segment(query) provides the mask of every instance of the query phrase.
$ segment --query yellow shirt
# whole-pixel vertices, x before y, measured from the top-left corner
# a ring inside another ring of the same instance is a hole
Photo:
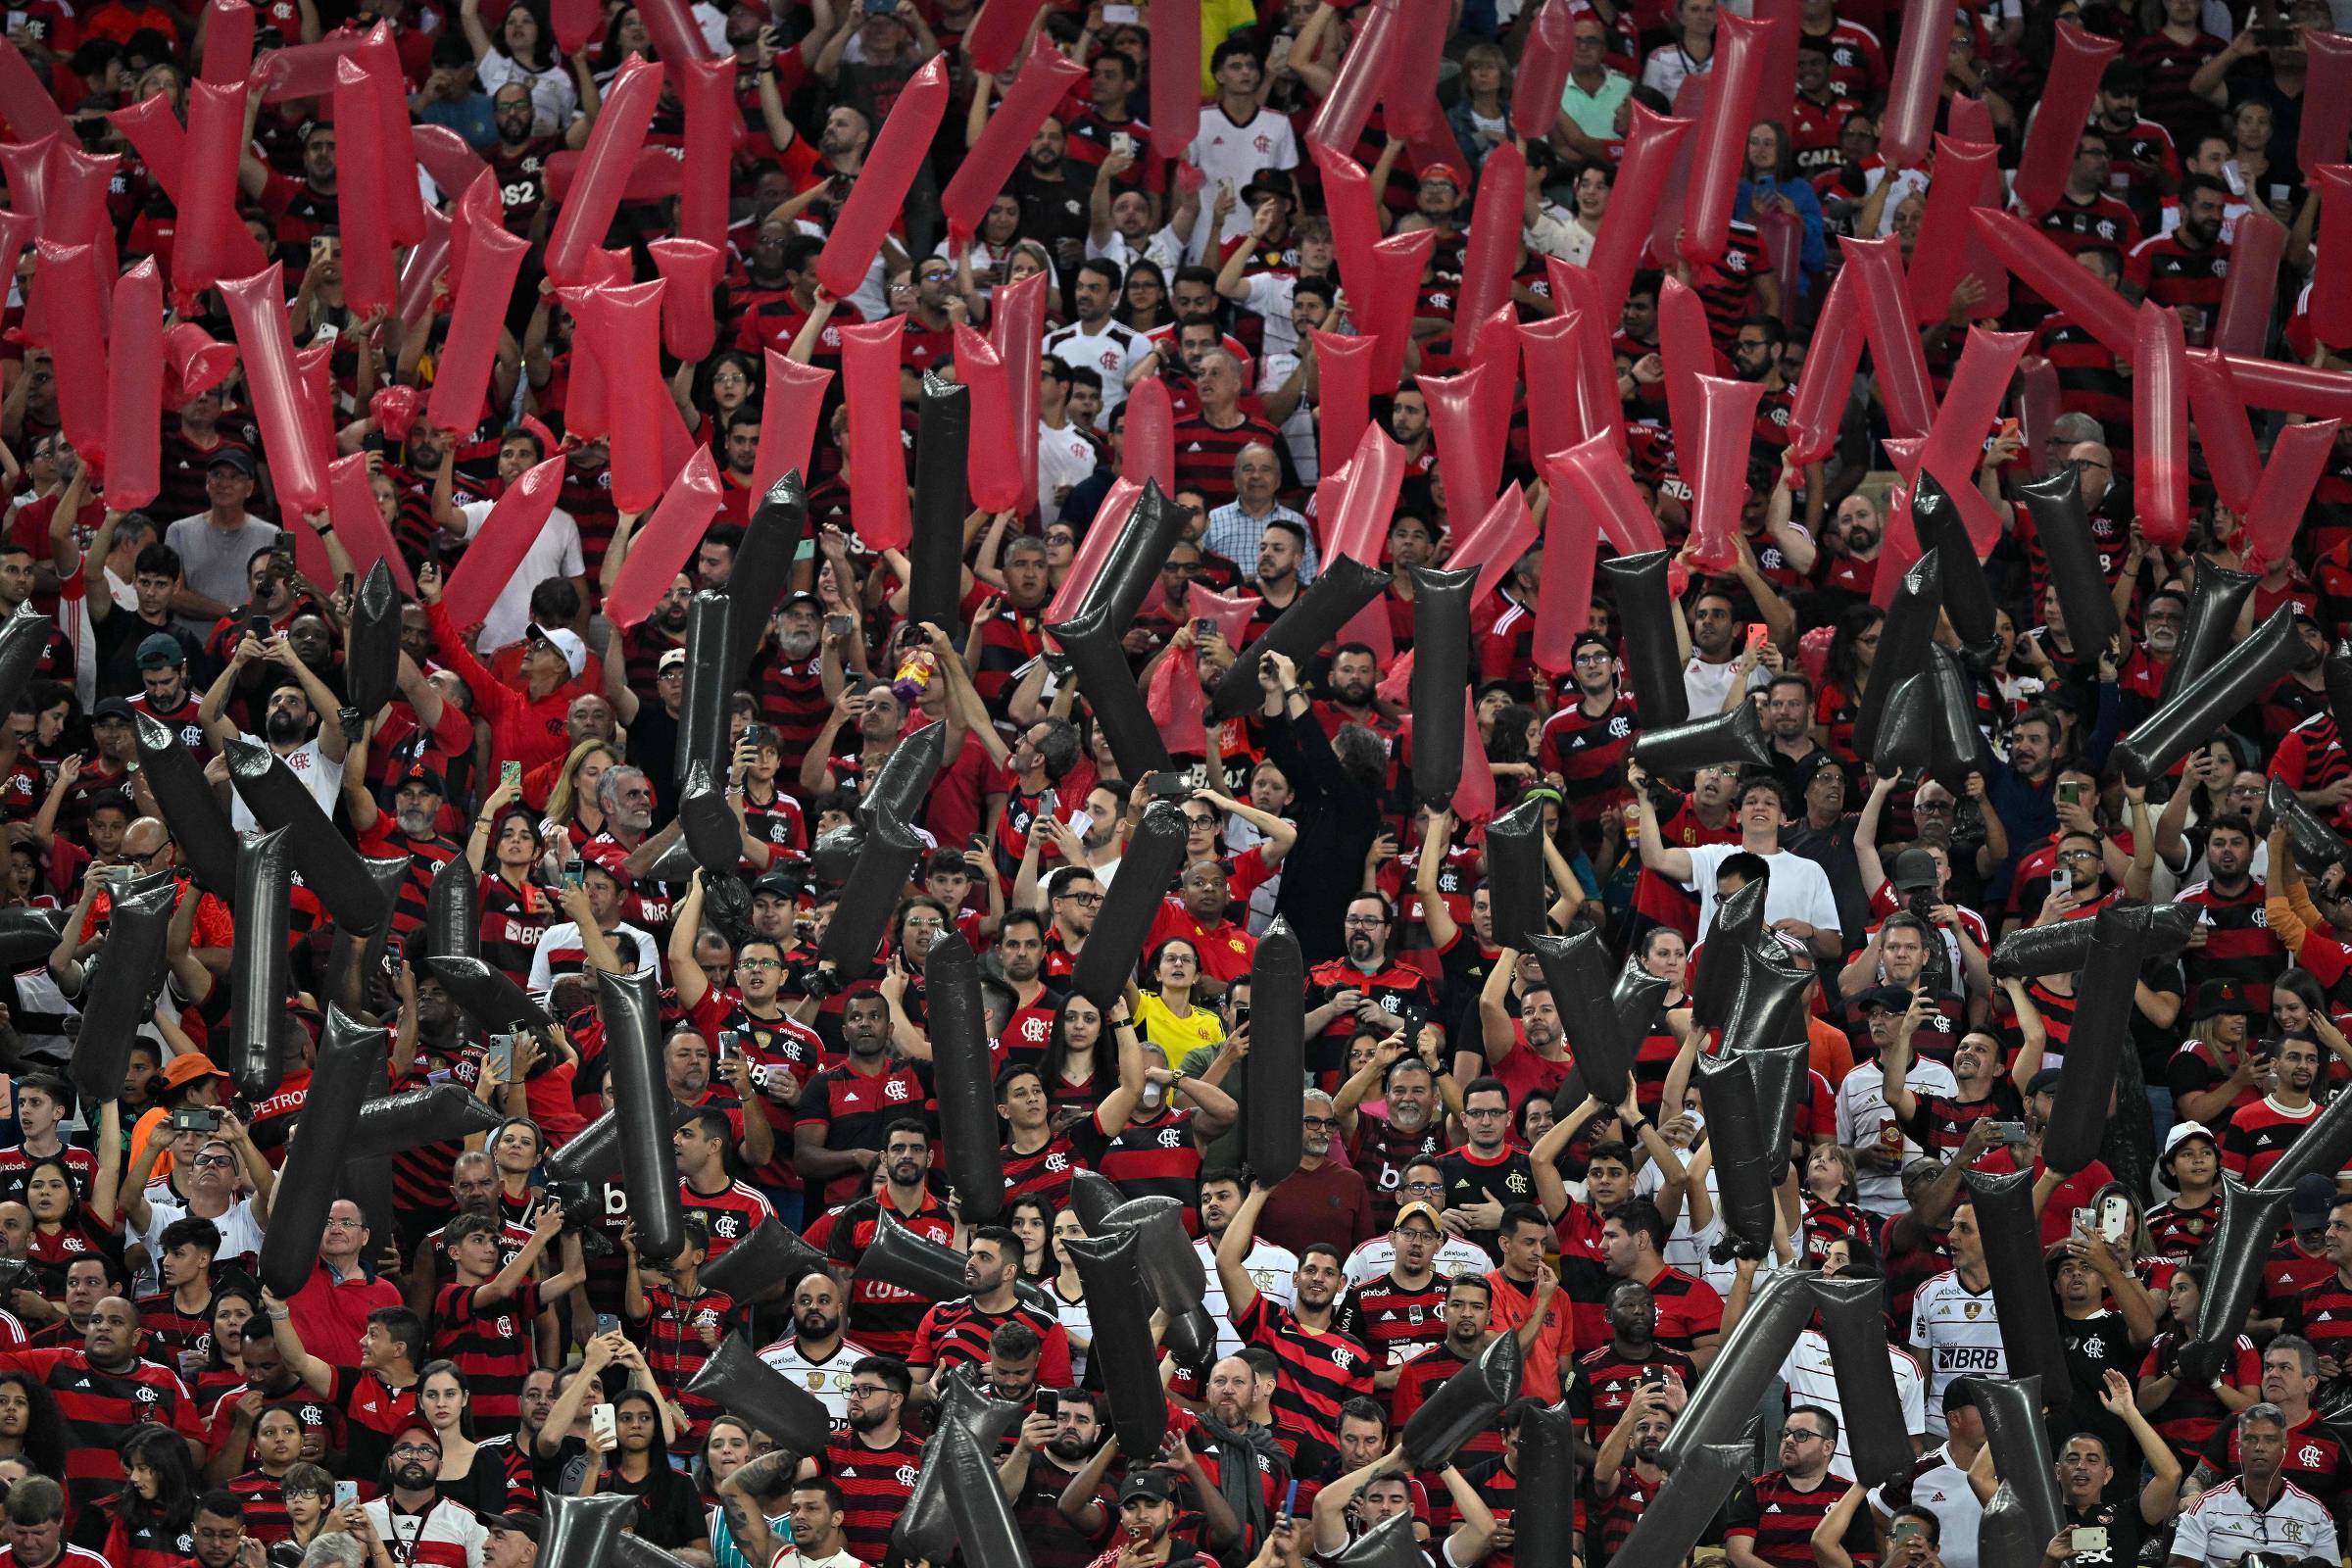
[[[1196,1004],[1187,1016],[1179,1018],[1155,993],[1142,991],[1135,1020],[1143,1039],[1161,1048],[1170,1063],[1180,1063],[1187,1053],[1197,1048],[1221,1046],[1225,1037],[1222,1021],[1214,1011]]]
[[[1201,12],[1201,69],[1200,93],[1204,102],[1215,97],[1218,89],[1211,67],[1211,61],[1217,46],[1229,36],[1254,27],[1258,21],[1257,8],[1249,0],[1200,0]]]

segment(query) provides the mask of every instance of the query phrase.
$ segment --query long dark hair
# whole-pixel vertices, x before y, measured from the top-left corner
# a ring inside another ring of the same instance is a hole
[[[1829,649],[1825,668],[1825,676],[1849,700],[1859,697],[1863,677],[1854,651],[1857,640],[1885,619],[1885,612],[1874,605],[1864,604],[1852,608],[1842,616]]]
[[[193,1525],[197,1482],[185,1440],[167,1426],[142,1424],[135,1428],[121,1441],[117,1450],[125,1472],[125,1485],[112,1506],[113,1514],[131,1530],[149,1529],[172,1537],[185,1532]],[[158,1479],[157,1496],[150,1502],[126,1479],[133,1463],[145,1464]]]
[[[24,1443],[24,1457],[36,1473],[52,1477],[64,1477],[67,1449],[65,1422],[54,1396],[43,1384],[23,1371],[0,1371],[0,1387],[17,1387],[24,1393],[29,1408]]]
[[[1077,993],[1072,992],[1062,998],[1055,1005],[1048,1044],[1038,1065],[1050,1097],[1063,1080],[1062,1075],[1068,1060],[1069,1049],[1064,1029],[1064,1015],[1072,1000],[1077,999]],[[1101,1079],[1106,1065],[1112,1065],[1115,1074],[1115,1049],[1109,1039],[1110,1023],[1106,1010],[1097,1007],[1101,1022],[1094,1048],[1095,1078]]]
[[[206,1368],[213,1371],[233,1370],[224,1357],[217,1324],[219,1309],[225,1300],[244,1300],[252,1313],[249,1324],[256,1322],[266,1325],[270,1323],[256,1287],[241,1282],[218,1286],[207,1313],[208,1325],[212,1331],[209,1336]]]
[[[672,1467],[661,1418],[661,1410],[654,1395],[642,1389],[632,1387],[625,1390],[612,1400],[616,1413],[620,1405],[630,1402],[643,1402],[654,1415],[652,1433],[647,1452],[649,1465],[645,1495],[648,1505],[652,1506],[666,1495],[665,1489],[675,1486],[696,1489],[693,1480]]]

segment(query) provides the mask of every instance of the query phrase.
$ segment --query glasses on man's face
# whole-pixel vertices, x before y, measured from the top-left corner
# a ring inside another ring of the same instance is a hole
[[[421,1445],[401,1445],[393,1447],[390,1452],[393,1457],[415,1456],[430,1458],[437,1457],[440,1451],[431,1446]]]
[[[1104,895],[1100,892],[1073,892],[1056,896],[1084,906],[1100,905],[1103,900]]]
[[[201,1154],[194,1157],[191,1163],[198,1168],[225,1168],[233,1165],[234,1161],[230,1156],[222,1154]]]
[[[2084,850],[2061,852],[2054,858],[2060,861],[2071,863],[2096,863],[2101,858],[2097,852]]]
[[[1408,1181],[1402,1184],[1402,1190],[1409,1193],[1441,1193],[1444,1189],[1444,1183],[1440,1181],[1424,1181],[1416,1182]]]
[[[1466,1118],[1483,1119],[1507,1115],[1506,1109],[1501,1107],[1475,1107],[1465,1109],[1462,1113]]]
[[[2110,465],[2090,458],[2077,458],[2070,460],[2069,466],[2079,472],[2090,469],[2110,470]]]
[[[769,957],[752,957],[738,960],[735,966],[739,971],[756,972],[781,968],[780,960]]]
[[[1396,1229],[1393,1234],[1396,1240],[1400,1243],[1410,1242],[1433,1244],[1439,1239],[1439,1233],[1424,1227],[1410,1227]]]
[[[888,1386],[873,1384],[853,1384],[848,1391],[853,1398],[865,1399],[883,1396],[892,1392]]]
[[[1351,929],[1376,929],[1384,927],[1388,924],[1387,919],[1377,916],[1347,915],[1344,920],[1345,927]]]
[[[1781,1436],[1786,1440],[1803,1441],[1814,1440],[1826,1440],[1825,1435],[1810,1429],[1790,1427],[1783,1429]]]
[[[1303,1127],[1310,1130],[1317,1129],[1327,1130],[1336,1129],[1340,1124],[1335,1118],[1320,1116],[1308,1115],[1301,1118]]]

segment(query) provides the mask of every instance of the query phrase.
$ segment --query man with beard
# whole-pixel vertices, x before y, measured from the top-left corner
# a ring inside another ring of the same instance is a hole
[[[1401,1021],[1427,1020],[1437,1014],[1441,1000],[1428,974],[1393,956],[1394,908],[1383,895],[1368,892],[1348,901],[1344,917],[1345,956],[1309,970],[1305,1029],[1310,1042],[1308,1067],[1318,1081],[1337,1086],[1348,1042],[1360,1027],[1387,1036]]]
[[[1097,430],[1108,429],[1111,416],[1127,397],[1128,376],[1152,353],[1143,336],[1111,317],[1123,281],[1122,267],[1115,261],[1098,256],[1078,265],[1072,294],[1076,319],[1046,335],[1043,354],[1067,366],[1092,369],[1100,376],[1101,407],[1093,423]]]
[[[1369,1465],[1344,1474],[1316,1493],[1312,1510],[1312,1544],[1319,1557],[1327,1559],[1388,1520],[1414,1511],[1415,1490],[1406,1453],[1400,1444]],[[1459,1520],[1442,1542],[1416,1543],[1416,1549],[1429,1568],[1482,1561],[1489,1553],[1495,1532],[1495,1517],[1452,1463],[1439,1470]]]
[[[2142,607],[2143,639],[2126,661],[2119,680],[2129,704],[2127,722],[2135,721],[2158,706],[2171,666],[2180,650],[2180,642],[2187,617],[2187,598],[2177,589],[2159,588],[2147,594]]]
[[[1075,268],[1084,258],[1084,245],[1090,225],[1091,172],[1083,173],[1066,158],[1066,132],[1060,120],[1049,115],[1032,135],[1026,158],[1017,166],[1006,188],[1019,200],[1021,211],[1020,234],[1051,246],[1058,268]]]
[[[322,256],[313,246],[314,240],[339,224],[339,204],[336,126],[314,120],[303,136],[301,156],[302,177],[298,179],[275,172],[246,142],[238,169],[239,195],[268,214],[270,231],[277,238],[276,258],[285,263],[289,277],[300,281],[312,266],[334,270],[312,281],[321,284],[340,273],[339,250],[331,244]]]
[[[1842,499],[1825,526],[1822,542],[1830,557],[1820,591],[1825,605],[1834,617],[1841,617],[1847,611],[1871,601],[1885,530],[1877,503],[1868,495],[1854,494]]]
[[[1345,1083],[1333,1101],[1334,1112],[1347,1139],[1349,1162],[1362,1173],[1370,1191],[1374,1225],[1392,1224],[1404,1195],[1405,1171],[1414,1161],[1435,1156],[1445,1146],[1434,1068],[1419,1054],[1409,1054],[1401,1033],[1383,1041],[1375,1050],[1373,1059]],[[1359,1107],[1378,1091],[1386,1112],[1378,1116]]]
[[[1380,706],[1375,692],[1381,674],[1373,648],[1357,641],[1342,644],[1335,652],[1323,685],[1328,695],[1312,704],[1314,715],[1329,735],[1336,735],[1341,726],[1353,721],[1387,737],[1394,737],[1401,727],[1396,714]]]
[[[1448,1229],[1498,1256],[1499,1229],[1511,1206],[1527,1203],[1538,1195],[1538,1183],[1527,1152],[1509,1147],[1511,1095],[1503,1082],[1494,1076],[1476,1078],[1462,1089],[1460,1116],[1467,1131],[1467,1143],[1439,1156],[1445,1187],[1442,1202]]]
[[[503,202],[505,227],[516,236],[535,237],[541,213],[548,200],[547,160],[562,148],[582,146],[592,118],[578,116],[564,136],[536,134],[536,108],[528,80],[508,80],[491,94],[491,111],[498,141],[484,152],[484,160],[493,172]]]
[[[1241,1170],[1223,1165],[1203,1170],[1200,1179],[1200,1215],[1203,1235],[1193,1244],[1206,1271],[1203,1306],[1218,1329],[1218,1352],[1222,1357],[1239,1353],[1244,1342],[1234,1327],[1234,1315],[1217,1263],[1217,1251],[1246,1197]],[[1257,1291],[1285,1309],[1295,1298],[1298,1253],[1254,1236],[1240,1264]]]
[[[892,1218],[923,1239],[949,1245],[958,1229],[955,1215],[927,1187],[932,1140],[921,1122],[904,1117],[891,1122],[882,1137],[861,1139],[856,1152],[866,1156],[853,1180],[861,1189],[878,1144],[885,1179],[878,1193],[851,1200],[835,1218],[825,1244],[828,1256],[842,1264],[855,1264],[877,1238],[885,1205]],[[881,1355],[903,1358],[915,1347],[928,1304],[899,1288],[868,1280],[857,1280],[851,1292],[851,1324],[860,1340]],[[856,997],[844,1026],[852,1060],[821,1075],[803,1104],[826,1102],[817,1090],[829,1074],[854,1072],[860,1045],[867,1043],[871,1006],[881,999],[870,995]],[[799,1128],[804,1157],[812,1151],[808,1134],[824,1133],[825,1126],[804,1119]],[[803,1163],[803,1175],[821,1175]]]
[[[2180,313],[2187,341],[2201,346],[2219,312],[2232,246],[2223,236],[2224,212],[2233,197],[2227,182],[2208,173],[2188,174],[2179,189],[2180,222],[2171,232],[2152,236],[2132,247],[2126,258],[2125,281],[2130,293]]]
[[[1180,938],[1192,944],[1200,960],[1200,994],[1212,1000],[1222,998],[1229,987],[1248,979],[1257,940],[1245,925],[1228,917],[1237,903],[1246,907],[1250,889],[1234,890],[1224,860],[1204,858],[1190,864],[1182,874],[1176,896],[1162,901],[1142,950],[1154,953],[1163,941]],[[1296,839],[1298,831],[1287,822],[1221,796],[1202,791],[1194,798],[1197,805],[1217,802],[1269,833],[1266,843],[1253,852],[1264,866],[1279,862]]]
[[[1246,1552],[1261,1543],[1278,1507],[1277,1496],[1289,1475],[1289,1463],[1273,1432],[1256,1412],[1258,1380],[1250,1362],[1236,1354],[1219,1358],[1208,1372],[1200,1408],[1191,1411],[1171,1406],[1168,1425],[1175,1444],[1162,1456],[1163,1467],[1173,1454],[1191,1455],[1199,1473],[1191,1476],[1217,1543]]]
[[[403,940],[425,920],[431,886],[441,867],[462,852],[463,846],[437,830],[445,793],[441,774],[421,763],[414,763],[401,773],[393,791],[393,813],[386,817],[357,773],[344,779],[343,795],[362,855],[372,858],[408,857],[411,867],[397,895],[392,917],[392,933]]]
[[[1255,607],[1250,620],[1245,625],[1241,641],[1244,646],[1279,618],[1305,591],[1298,575],[1303,564],[1307,533],[1304,527],[1276,518],[1268,520],[1260,540],[1251,582],[1255,589]]]
[[[1052,922],[1046,934],[1045,976],[1054,979],[1067,979],[1098,915],[1104,896],[1101,881],[1089,864],[1061,866],[1048,881],[1047,900]],[[1082,840],[1089,852],[1113,845],[1117,817],[1095,818],[1090,808],[1090,824]]]
[[[814,1396],[826,1407],[836,1433],[848,1428],[850,1412],[850,1390],[855,1366],[874,1353],[867,1347],[845,1337],[847,1274],[836,1268],[819,1268],[805,1274],[794,1289],[791,1303],[793,1335],[760,1348],[759,1356],[766,1365]]]
[[[798,782],[806,796],[829,794],[845,782],[871,778],[905,735],[906,708],[889,681],[878,678],[863,680],[852,677],[834,703],[801,765]],[[860,744],[856,755],[846,759],[836,756],[836,738],[843,727],[851,727]]]
[[[609,767],[597,783],[597,801],[604,814],[605,827],[580,850],[581,859],[615,864],[633,880],[645,873],[682,830],[675,821],[659,832],[652,831],[656,792],[651,775],[634,765]],[[665,776],[672,769],[666,760],[662,769]]]
[[[693,591],[691,579],[682,571],[674,575],[671,582],[645,619],[621,634],[626,685],[638,691],[651,691],[658,681],[662,657],[674,650],[683,650]],[[613,662],[609,657],[605,662],[609,669]]]
[[[1766,688],[1763,717],[1771,765],[1793,794],[1799,787],[1799,778],[1811,776],[1807,764],[1814,757],[1827,755],[1812,739],[1812,722],[1816,706],[1811,680],[1799,671],[1789,670],[1774,676]]]
[[[1404,1204],[1392,1228],[1396,1259],[1389,1272],[1349,1293],[1341,1315],[1342,1328],[1364,1340],[1377,1358],[1376,1387],[1389,1394],[1392,1418],[1400,1427],[1451,1370],[1468,1361],[1491,1337],[1492,1289],[1483,1274],[1464,1271],[1447,1280],[1439,1277],[1432,1264],[1445,1232],[1434,1205],[1418,1200]],[[1443,1323],[1443,1337],[1432,1343],[1430,1327]],[[1496,1451],[1481,1446],[1475,1451]]]
[[[48,1391],[63,1424],[67,1486],[78,1508],[94,1507],[111,1489],[110,1473],[121,1469],[105,1457],[118,1452],[122,1440],[139,1424],[158,1423],[187,1439],[193,1463],[200,1467],[205,1461],[204,1430],[193,1400],[172,1370],[138,1356],[140,1330],[135,1304],[120,1297],[107,1297],[94,1307],[81,1347],[0,1351],[0,1368],[21,1373]]]
[[[387,1469],[388,1493],[364,1504],[368,1527],[399,1563],[447,1561],[452,1551],[467,1562],[479,1562],[489,1533],[472,1510],[439,1493],[437,1482],[442,1444],[430,1425],[419,1417],[403,1423],[393,1434]]]
[[[180,744],[202,761],[210,761],[213,746],[199,717],[199,702],[188,681],[192,640],[172,622],[166,630],[151,632],[137,646],[137,662],[142,692],[129,700],[134,711],[145,713],[173,730]],[[151,575],[142,570],[143,581]]]
[[[2251,822],[2239,814],[2217,816],[2206,832],[2207,880],[2181,890],[2175,898],[2201,910],[2200,924],[2180,957],[2185,979],[2192,988],[2209,979],[2235,980],[2244,987],[2248,1004],[2259,1013],[2269,1009],[2271,988],[2285,966],[2285,947],[2270,929],[2265,915],[2266,888],[2250,874],[2256,845]]]
[[[1667,1475],[1659,1462],[1663,1445],[1689,1396],[1677,1385],[1645,1382],[1638,1387],[1596,1452],[1590,1485],[1595,1501],[1593,1529],[1601,1546],[1599,1560],[1606,1563],[1619,1553],[1638,1519],[1664,1487]]]
[[[1021,1298],[1016,1290],[1023,1248],[1011,1230],[994,1225],[977,1227],[970,1234],[965,1264],[966,1297],[933,1305],[924,1313],[907,1360],[918,1404],[935,1399],[938,1378],[959,1366],[988,1364],[995,1331],[1008,1322],[1022,1322],[1036,1333],[1041,1349],[1034,1380],[1042,1386],[1058,1389],[1073,1382],[1068,1339],[1055,1313]]]
[[[349,741],[337,716],[340,701],[306,663],[283,634],[271,636],[266,643],[249,634],[240,637],[228,664],[207,692],[197,716],[218,749],[233,737],[268,746],[308,789],[322,811],[331,814],[342,787],[343,765]],[[285,673],[266,700],[264,738],[245,734],[226,719],[222,709],[248,664],[258,660],[279,666]],[[240,833],[260,830],[241,794],[231,801],[231,826]]]
[[[802,755],[812,744],[845,678],[846,667],[858,635],[855,617],[843,616],[828,634],[821,605],[813,594],[796,593],[780,609],[771,656],[756,661],[756,687],[761,719],[776,733],[782,756]]]
[[[1620,687],[1615,652],[1606,638],[1588,630],[1573,639],[1571,676],[1578,699],[1554,712],[1544,723],[1539,750],[1544,770],[1555,775],[1587,849],[1597,848],[1605,813],[1628,798],[1622,763],[1639,722],[1631,696]]]
[[[906,1429],[904,1420],[912,1383],[905,1362],[885,1353],[863,1357],[852,1366],[847,1429],[834,1434],[822,1455],[803,1462],[803,1476],[821,1474],[838,1485],[849,1503],[842,1526],[850,1551],[862,1563],[886,1562],[891,1526],[907,1501],[922,1461],[923,1440]]]
[[[1727,1508],[1725,1535],[1729,1562],[1736,1568],[1809,1568],[1818,1560],[1814,1553],[1814,1533],[1844,1494],[1828,1465],[1837,1444],[1838,1418],[1822,1406],[1803,1404],[1790,1409],[1780,1431],[1779,1467],[1738,1485]],[[1874,1538],[1870,1525],[1856,1514],[1846,1520],[1846,1540],[1853,1549],[1869,1551]]]
[[[1345,1254],[1325,1241],[1311,1242],[1301,1253],[1295,1274],[1295,1302],[1286,1310],[1262,1296],[1246,1264],[1255,1240],[1255,1226],[1273,1190],[1255,1182],[1216,1247],[1215,1266],[1230,1308],[1230,1319],[1243,1341],[1272,1349],[1278,1360],[1276,1391],[1273,1399],[1279,1437],[1297,1474],[1315,1474],[1337,1449],[1336,1408],[1349,1396],[1373,1395],[1375,1365],[1364,1344],[1337,1326]]]
[[[1373,1232],[1372,1205],[1365,1178],[1348,1163],[1331,1158],[1335,1133],[1340,1125],[1332,1097],[1318,1089],[1304,1091],[1302,1151],[1298,1170],[1279,1183],[1259,1221],[1259,1232],[1275,1244],[1296,1250],[1319,1239],[1351,1250]]]
[[[1670,1384],[1684,1391],[1697,1382],[1698,1373],[1688,1355],[1659,1345],[1655,1339],[1656,1307],[1648,1289],[1636,1280],[1613,1280],[1605,1299],[1605,1341],[1578,1357],[1572,1376],[1585,1415],[1585,1442],[1597,1443],[1596,1434],[1620,1418],[1640,1389]]]
[[[2222,1136],[2223,1167],[2230,1177],[2250,1186],[2260,1183],[2267,1172],[2289,1152],[2323,1108],[2312,1095],[2321,1070],[2322,1050],[2312,1039],[2291,1035],[2278,1043],[2273,1068],[2274,1084],[2262,1100],[2235,1108]]]
[[[1503,1084],[1515,1108],[1537,1094],[1549,1098],[1566,1079],[1571,1062],[1555,999],[1534,956],[1503,948],[1489,968],[1480,992],[1477,1009],[1487,1069]],[[1475,1057],[1468,1066],[1457,1055],[1457,1077],[1476,1073]],[[1511,1016],[1512,990],[1517,989],[1518,1017]]]
[[[1097,1554],[1088,1535],[1062,1516],[1057,1500],[1101,1446],[1102,1433],[1095,1394],[1083,1389],[1060,1389],[1054,1409],[1033,1409],[1022,1419],[1012,1446],[998,1464],[998,1478],[1012,1500],[1014,1519],[1028,1547],[1033,1568],[1085,1568]],[[1247,1367],[1243,1368],[1243,1387],[1248,1388]]]
[[[1695,717],[1723,711],[1736,685],[1752,688],[1770,676],[1744,658],[1747,625],[1731,591],[1712,585],[1697,593],[1689,612],[1690,661],[1683,674],[1689,712]],[[1753,593],[1759,581],[1752,565],[1744,557],[1740,581]]]

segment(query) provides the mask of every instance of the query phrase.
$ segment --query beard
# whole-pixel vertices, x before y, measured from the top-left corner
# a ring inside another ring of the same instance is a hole
[[[877,1409],[860,1409],[850,1412],[847,1422],[853,1431],[862,1434],[874,1432],[890,1419],[890,1411]]]
[[[675,633],[684,631],[689,620],[690,607],[686,604],[680,604],[674,610],[664,609],[656,621],[663,630]]]
[[[393,1479],[397,1486],[406,1491],[420,1491],[431,1487],[435,1480],[435,1468],[412,1463],[402,1466],[394,1472]]]
[[[281,709],[270,711],[267,717],[265,727],[267,739],[273,744],[292,744],[302,741],[307,733],[307,724],[290,710]]]
[[[1346,707],[1362,708],[1369,706],[1375,694],[1375,689],[1371,684],[1358,681],[1351,681],[1344,683],[1336,683],[1333,689],[1335,698]]]
[[[1075,1463],[1082,1463],[1093,1453],[1095,1446],[1080,1436],[1058,1434],[1047,1445],[1047,1451],[1058,1460]]]
[[[404,835],[413,838],[422,838],[431,836],[434,823],[434,814],[428,811],[418,810],[413,811],[405,810],[398,813],[398,824]]]
[[[801,1337],[821,1340],[829,1339],[839,1332],[843,1320],[838,1316],[826,1314],[820,1310],[811,1310],[795,1317],[795,1332]]]
[[[1847,529],[1844,535],[1844,546],[1847,553],[1856,556],[1864,556],[1876,548],[1879,542],[1878,532],[1865,526],[1854,526]]]
[[[788,662],[798,662],[807,659],[815,652],[818,645],[818,634],[813,631],[785,631],[778,634],[777,642],[779,651]]]
[[[1373,938],[1358,932],[1348,937],[1348,950],[1350,960],[1360,963],[1369,962],[1376,958],[1378,950]]]

